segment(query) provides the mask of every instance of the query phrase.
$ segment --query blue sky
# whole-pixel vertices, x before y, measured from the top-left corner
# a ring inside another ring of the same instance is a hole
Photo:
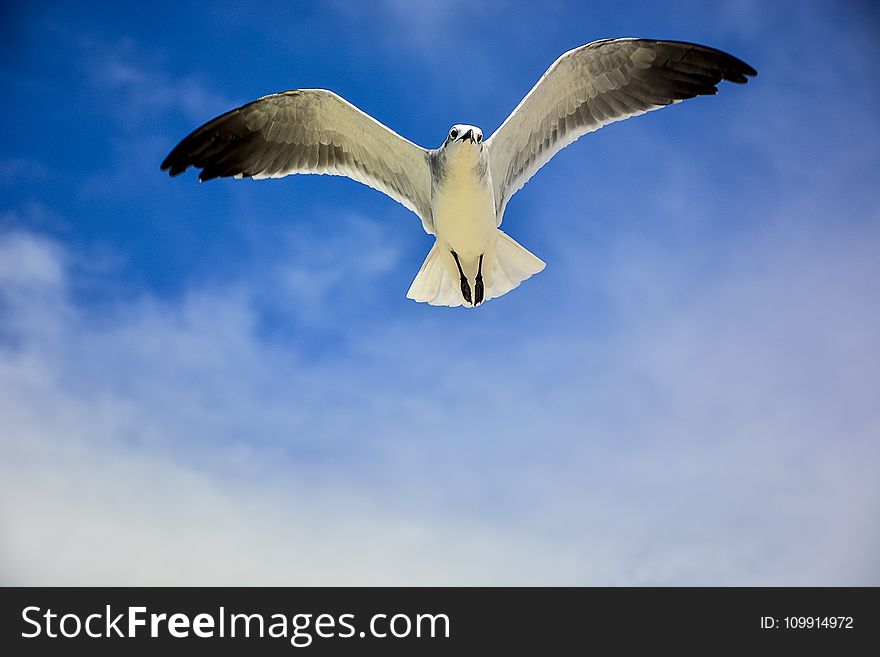
[[[386,2],[369,3],[51,3],[2,9],[0,181],[0,582],[16,584],[880,584],[880,404],[880,306],[880,205],[874,192],[880,165],[877,12],[866,3]],[[403,298],[431,243],[415,216],[375,191],[341,178],[301,176],[278,181],[197,181],[192,172],[173,180],[158,171],[163,156],[190,130],[220,112],[268,93],[296,87],[329,87],[423,147],[437,146],[456,121],[494,130],[552,61],[568,48],[613,35],[697,41],[729,51],[759,69],[752,83],[605,128],[561,152],[509,203],[504,230],[549,264],[543,273],[475,311],[433,308]]]

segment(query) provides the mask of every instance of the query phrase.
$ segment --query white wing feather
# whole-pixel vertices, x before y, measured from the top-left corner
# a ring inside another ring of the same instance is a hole
[[[419,215],[427,232],[433,232],[431,209],[431,177],[427,150],[407,140],[335,93],[320,89],[301,89],[270,95],[221,115],[197,129],[175,147],[162,164],[162,168],[176,176],[190,166],[201,169],[200,180],[224,177],[278,178],[297,173],[324,174],[346,176],[384,193]]]
[[[639,39],[612,39],[593,42],[567,52],[558,58],[486,143],[490,153],[490,166],[496,202],[496,221],[500,225],[507,202],[534,174],[560,150],[582,136],[610,123],[648,112],[691,97],[718,92],[715,86],[721,79],[743,84],[756,73],[750,66],[729,54],[697,44]]]

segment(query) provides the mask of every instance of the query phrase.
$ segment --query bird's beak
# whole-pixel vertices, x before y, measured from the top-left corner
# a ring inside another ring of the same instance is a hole
[[[462,141],[466,139],[470,140],[472,143],[476,141],[475,140],[472,129],[470,129],[461,136]]]

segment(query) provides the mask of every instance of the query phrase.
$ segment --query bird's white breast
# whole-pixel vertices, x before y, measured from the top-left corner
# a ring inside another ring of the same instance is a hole
[[[481,176],[479,172],[479,161],[466,151],[448,158],[445,174],[441,180],[435,184],[433,199],[433,210],[435,230],[438,239],[444,241],[464,259],[477,258],[488,250],[496,232],[494,197],[493,187],[488,172]]]

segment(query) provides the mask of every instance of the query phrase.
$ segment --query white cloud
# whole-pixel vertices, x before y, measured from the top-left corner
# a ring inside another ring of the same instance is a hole
[[[50,241],[20,233],[4,238],[3,300],[14,302],[1,357],[3,580],[14,583],[533,583],[862,584],[877,580],[878,529],[873,519],[880,493],[874,474],[880,418],[874,404],[880,313],[868,301],[876,274],[877,235],[821,231],[821,253],[801,230],[779,223],[775,229],[753,235],[715,275],[694,285],[701,258],[687,258],[668,271],[673,251],[643,242],[620,243],[599,286],[614,295],[614,330],[580,332],[575,316],[558,323],[510,322],[516,309],[484,316],[416,313],[341,339],[332,353],[315,356],[295,344],[262,341],[257,332],[259,296],[249,284],[193,290],[178,301],[137,298],[108,316],[78,305],[68,293],[71,257]],[[315,246],[321,237],[298,235],[297,250]],[[298,294],[294,285],[278,296]]]
[[[41,436],[28,427],[27,447],[9,454],[8,445],[1,487],[4,500],[3,581],[8,584],[218,584],[307,585],[432,582],[442,584],[451,574],[437,565],[455,561],[454,580],[486,583],[516,571],[517,560],[547,548],[527,539],[513,549],[500,552],[499,536],[466,522],[402,516],[386,511],[373,500],[344,489],[330,493],[305,482],[210,476],[135,447],[123,448],[114,440],[98,449],[93,447],[104,427],[92,425],[88,435],[72,435],[59,427]],[[63,399],[53,412],[65,415]]]
[[[140,45],[130,38],[107,41],[93,37],[80,36],[78,40],[82,53],[83,68],[90,82],[103,98],[94,104],[99,110],[108,112],[125,124],[136,127],[142,123],[145,116],[153,116],[173,110],[183,113],[188,120],[202,122],[238,104],[210,89],[193,75],[172,75],[166,70],[159,55],[145,51]]]
[[[61,285],[63,278],[63,264],[60,260],[57,248],[49,242],[38,240],[24,232],[6,233],[0,243],[0,286],[7,292],[20,288],[29,289],[53,288]]]
[[[282,437],[291,431],[290,441],[308,449],[308,442],[328,437],[318,418],[333,411],[332,382],[313,371],[297,372],[296,357],[279,360],[251,334],[252,316],[244,297],[196,292],[179,305],[140,300],[109,326],[74,308],[68,295],[60,249],[42,238],[15,234],[0,242],[0,254],[13,256],[0,281],[4,299],[14,299],[12,338],[0,355],[0,413],[4,418],[2,437],[2,580],[8,583],[215,583],[310,584],[443,582],[488,582],[514,574],[523,559],[535,559],[550,547],[527,536],[514,537],[512,547],[505,536],[468,518],[447,517],[437,508],[418,514],[402,513],[385,494],[347,483],[338,474],[325,482],[288,459]],[[326,403],[303,409],[289,393],[315,382]],[[565,563],[559,562],[557,577],[563,579]]]

